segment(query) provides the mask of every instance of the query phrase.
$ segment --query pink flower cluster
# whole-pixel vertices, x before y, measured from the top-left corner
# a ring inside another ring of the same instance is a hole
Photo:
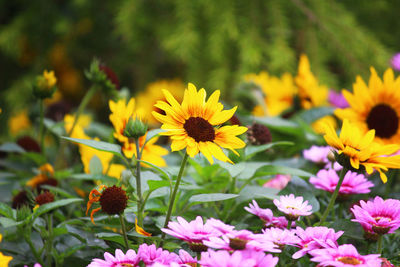
[[[323,165],[325,169],[327,169],[332,168],[332,162],[329,161],[328,156],[331,152],[332,148],[329,146],[316,146],[314,145],[310,148],[303,151],[303,157],[308,160],[320,165]],[[342,166],[338,163],[336,162],[333,164],[333,169],[337,171],[342,169]]]

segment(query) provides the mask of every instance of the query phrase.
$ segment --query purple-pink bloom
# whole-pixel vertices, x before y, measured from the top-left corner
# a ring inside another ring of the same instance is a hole
[[[144,243],[139,246],[138,252],[138,256],[146,265],[150,265],[157,262],[160,263],[169,265],[172,262],[179,262],[179,256],[175,254],[161,248],[157,248],[154,244],[150,245]]]
[[[379,258],[380,254],[360,255],[357,250],[353,245],[349,244],[345,244],[337,247],[338,248],[333,248],[317,249],[309,252],[310,255],[312,255],[311,261],[318,262],[318,266],[348,267],[352,266],[367,267],[381,267],[382,260]]]
[[[262,252],[253,250],[243,250],[242,253],[243,257],[251,259],[253,259],[257,262],[256,263],[255,267],[272,267],[277,265],[279,259],[278,257],[274,257],[270,254],[266,254]]]
[[[349,107],[349,104],[341,92],[336,92],[336,91],[331,89],[330,91],[329,89],[328,99],[329,103],[333,106],[339,108],[345,108]]]
[[[399,71],[400,71],[400,53],[396,53],[391,59],[391,65],[394,70]]]
[[[104,252],[104,260],[95,258],[92,261],[87,267],[120,267],[124,266],[123,264],[135,266],[138,266],[138,264],[140,260],[139,255],[137,255],[135,251],[130,249],[124,254],[121,249],[116,249],[115,254],[115,256],[114,256],[108,252]]]
[[[355,205],[350,209],[356,218],[351,221],[359,222],[362,226],[367,232],[374,232],[380,234],[392,233],[400,227],[400,201],[395,199],[391,199],[383,200],[381,197],[377,196],[374,200],[365,202],[361,200],[359,205],[361,206]]]
[[[222,235],[223,234],[229,233],[233,231],[235,227],[231,225],[226,224],[220,220],[213,218],[211,218],[207,220],[206,223],[207,224],[219,231]]]
[[[343,194],[347,195],[352,194],[361,194],[370,192],[370,188],[374,186],[374,184],[366,179],[365,175],[354,172],[348,171],[345,176],[342,184],[339,190],[339,194]],[[323,169],[317,173],[316,177],[311,177],[308,181],[312,184],[317,188],[324,190],[328,192],[333,193],[336,187],[339,180],[339,177],[336,171],[332,169],[327,170]]]
[[[257,238],[263,240],[271,241],[281,249],[283,249],[285,245],[297,246],[298,243],[300,243],[300,239],[295,235],[295,232],[287,229],[273,228],[269,228],[262,230],[263,234],[257,234]]]
[[[273,214],[272,210],[268,208],[264,209],[260,208],[258,204],[254,199],[252,202],[254,204],[249,204],[249,207],[245,207],[245,210],[259,217],[265,222],[265,227],[271,227],[286,228],[288,224],[288,222],[286,218],[282,216],[280,217],[274,217]]]
[[[263,187],[266,187],[273,188],[281,190],[286,187],[286,186],[289,182],[291,180],[291,176],[290,175],[286,175],[278,174],[273,178],[265,183],[264,183]]]
[[[197,263],[197,259],[193,258],[189,253],[182,249],[180,249],[179,251],[179,255],[180,261],[178,262],[182,264],[186,264],[195,265]]]
[[[305,230],[300,227],[296,227],[296,234],[300,239],[299,245],[301,249],[293,254],[292,258],[297,259],[301,258],[309,252],[315,249],[326,248],[333,248],[338,246],[337,242],[338,238],[345,232],[341,231],[337,232],[333,229],[322,226],[318,226],[316,227],[307,227]]]
[[[289,220],[293,221],[298,219],[299,216],[307,216],[312,214],[311,209],[312,211],[312,206],[308,205],[308,201],[303,201],[303,197],[299,196],[300,197],[295,197],[293,193],[289,195],[280,196],[279,200],[275,198],[273,202],[279,210],[284,213],[285,213],[285,217]]]
[[[303,150],[303,157],[308,160],[320,165],[324,165],[324,168],[328,169],[332,167],[332,162],[329,161],[328,156],[331,153],[332,149],[330,146],[318,146],[312,145],[309,149]],[[339,163],[335,162],[334,161],[333,168],[333,169],[337,171],[342,169],[342,167]]]
[[[263,252],[259,251],[247,250],[239,251],[235,251],[231,254],[227,251],[223,250],[219,251],[208,250],[208,252],[203,252],[201,255],[201,259],[199,262],[200,265],[204,267],[275,267],[278,261],[278,258],[271,255],[267,255]]]

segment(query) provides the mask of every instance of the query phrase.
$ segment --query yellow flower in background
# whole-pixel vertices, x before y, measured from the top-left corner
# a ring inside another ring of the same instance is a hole
[[[356,79],[356,81],[353,85],[353,94],[346,90],[341,91],[350,105],[348,108],[334,110],[336,111],[333,113],[341,119],[347,119],[356,125],[362,132],[366,132],[374,128],[377,141],[384,144],[400,143],[400,77],[394,78],[394,74],[392,69],[386,70],[383,76],[383,82],[379,77],[374,68],[371,67],[371,74],[368,85],[363,80],[359,75]]]
[[[172,140],[171,151],[178,151],[186,148],[187,154],[192,157],[201,152],[212,165],[214,157],[224,162],[232,162],[224,153],[221,148],[226,148],[237,154],[236,149],[245,147],[245,143],[237,136],[247,131],[246,127],[235,125],[218,127],[232,117],[237,108],[237,106],[229,110],[223,110],[223,106],[219,101],[220,91],[216,90],[206,102],[206,91],[203,89],[197,90],[193,84],[189,83],[188,87],[185,91],[183,100],[180,105],[176,100],[167,90],[163,90],[167,102],[162,101],[158,101],[155,106],[165,112],[165,115],[153,111],[153,116],[163,124],[161,128],[167,131],[160,134],[170,136]]]
[[[106,175],[120,179],[122,171],[126,169],[124,165],[110,163],[113,157],[112,153],[97,150],[86,145],[78,144],[81,156],[81,160],[84,167],[84,173],[90,173],[90,163],[95,155],[100,161],[102,165],[102,173]],[[71,137],[81,139],[94,140],[99,141],[98,137],[93,139],[84,133],[84,128],[88,127],[91,121],[91,117],[89,116],[81,115],[78,120],[78,122],[71,134]],[[67,132],[71,129],[74,118],[74,116],[67,114],[64,118],[64,127]]]
[[[260,87],[263,93],[264,97],[263,101],[258,105],[254,108],[253,113],[256,116],[277,116],[286,110],[293,106],[294,98],[297,93],[297,88],[294,83],[293,78],[289,73],[284,73],[281,78],[271,76],[266,72],[261,72],[258,74],[249,74],[244,77],[245,81],[252,82]]]
[[[52,165],[48,163],[45,164],[39,167],[39,174],[35,176],[26,183],[26,185],[31,187],[34,188],[43,183],[54,177],[54,169]]]
[[[309,109],[313,107],[317,107],[327,105],[327,99],[329,91],[327,87],[323,85],[319,85],[317,78],[313,74],[310,69],[310,64],[307,56],[303,54],[300,58],[298,69],[298,73],[295,78],[295,82],[298,87],[298,93],[300,100],[302,108]]]
[[[380,177],[385,184],[387,180],[386,174],[382,173],[390,168],[400,168],[400,155],[396,156],[386,156],[392,154],[400,149],[400,145],[390,144],[392,145],[384,145],[374,142],[375,130],[371,130],[364,134],[357,126],[352,124],[346,119],[343,122],[342,128],[339,137],[331,125],[326,124],[324,138],[328,144],[337,150],[339,155],[339,158],[344,155],[343,161],[338,162],[343,165],[344,161],[348,160],[352,168],[359,170],[361,164],[369,175],[372,173],[374,169],[380,173]]]
[[[312,123],[312,127],[317,134],[324,134],[325,132],[325,125],[328,124],[332,126],[335,130],[337,128],[337,124],[336,119],[332,116],[328,115],[319,119]]]
[[[22,110],[10,118],[8,122],[10,131],[11,134],[15,136],[21,132],[28,130],[31,128],[31,122],[28,116],[28,114],[27,110]]]
[[[125,136],[124,134],[125,128],[130,118],[135,119],[138,115],[135,111],[135,99],[131,98],[126,105],[126,100],[120,100],[116,102],[110,100],[109,105],[111,113],[109,118],[115,129],[114,136],[117,140],[123,144],[122,150],[126,157],[131,158],[134,156],[136,157],[136,146],[134,140]],[[146,143],[141,156],[142,160],[147,161],[161,167],[166,165],[166,163],[162,156],[167,155],[168,151],[160,146],[154,144],[159,138],[154,138]],[[142,147],[146,139],[146,135],[139,138],[139,145]]]
[[[47,72],[49,71],[45,70],[44,69],[43,75],[39,77],[38,82],[38,86],[43,89],[45,89],[43,88],[49,89],[55,86],[57,79],[55,76],[54,71]]]
[[[7,267],[9,263],[13,258],[12,256],[6,256],[0,252],[0,266],[3,267]],[[0,233],[0,243],[2,240],[2,236]]]
[[[162,92],[163,89],[168,90],[178,101],[182,100],[185,87],[184,83],[179,79],[174,79],[172,80],[161,80],[148,84],[145,90],[139,93],[136,97],[136,113],[146,122],[151,125],[158,125],[159,123],[151,114],[152,111],[159,111],[154,106],[158,100],[166,100]]]

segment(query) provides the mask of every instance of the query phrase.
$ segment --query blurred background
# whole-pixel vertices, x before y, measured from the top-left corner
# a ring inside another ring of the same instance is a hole
[[[2,137],[10,131],[9,117],[18,115],[28,107],[33,107],[27,115],[34,119],[37,113],[31,87],[32,81],[46,69],[55,71],[59,92],[54,101],[62,99],[74,108],[91,85],[83,73],[93,59],[97,58],[115,72],[122,87],[126,87],[133,95],[145,89],[149,83],[162,79],[180,79],[185,83],[190,82],[210,90],[221,89],[223,93],[231,89],[248,73],[266,70],[271,74],[280,76],[284,72],[296,73],[299,55],[303,52],[309,56],[312,70],[322,83],[337,89],[350,88],[357,74],[368,80],[370,66],[374,66],[380,74],[390,66],[390,59],[395,52],[400,50],[400,38],[395,29],[400,28],[398,16],[400,1],[392,0],[369,1],[359,0],[345,1],[321,0],[254,0],[250,1],[234,0],[206,0],[198,1],[176,0],[125,0],[103,1],[77,0],[39,0],[31,1],[15,0],[11,1],[1,0],[0,5],[0,107],[2,111],[0,118]],[[93,109],[107,107],[105,99],[98,99],[91,104]],[[106,121],[109,116],[104,112]]]

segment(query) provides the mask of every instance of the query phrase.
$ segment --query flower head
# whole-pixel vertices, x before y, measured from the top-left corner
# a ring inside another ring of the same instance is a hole
[[[285,217],[274,217],[272,210],[267,208],[265,209],[260,208],[258,204],[254,199],[250,205],[249,203],[249,207],[245,207],[245,210],[257,216],[265,222],[265,226],[267,227],[271,227],[286,228],[288,223],[288,222]]]
[[[366,231],[370,232],[374,232],[378,234],[392,233],[400,227],[400,201],[395,199],[390,199],[384,200],[378,196],[374,200],[365,202],[365,201],[360,200],[360,206],[356,205],[355,204],[351,210],[355,217],[352,221],[359,222]]]
[[[167,250],[163,250],[162,248],[157,248],[154,244],[150,245],[144,243],[139,246],[138,252],[138,256],[140,260],[144,262],[146,266],[157,262],[163,264],[168,264],[172,262],[179,262],[179,257],[175,253],[171,253]]]
[[[208,252],[203,252],[201,255],[201,259],[199,262],[200,265],[206,267],[244,267],[242,266],[251,267],[272,267],[276,265],[278,261],[278,258],[271,256],[259,251],[247,251],[249,250],[241,251],[236,251],[231,254],[225,250],[219,251],[208,250]]]
[[[332,153],[332,149],[328,146],[316,146],[314,145],[310,147],[310,148],[303,151],[303,157],[308,160],[313,162],[319,165],[323,165],[324,167],[329,169],[332,165],[330,160],[329,159],[330,156],[328,156]],[[342,169],[341,165],[336,162],[335,161],[333,169],[338,170]]]
[[[360,165],[365,169],[368,174],[372,173],[374,169],[378,171],[383,182],[387,182],[387,177],[383,171],[387,171],[390,168],[400,168],[400,156],[387,156],[399,150],[400,146],[395,144],[389,145],[381,145],[374,142],[375,130],[370,130],[364,135],[357,126],[352,124],[345,118],[340,135],[340,136],[337,135],[335,130],[330,126],[326,124],[326,131],[324,137],[327,143],[338,151],[337,161],[348,169],[360,170]]]
[[[213,218],[209,218],[211,219],[207,219],[206,224],[207,224],[213,227],[217,230],[221,232],[221,234],[225,234],[229,233],[233,231],[235,227],[224,223],[220,220]]]
[[[116,249],[115,254],[115,256],[114,256],[108,252],[104,252],[104,260],[95,258],[92,261],[88,266],[89,267],[108,267],[131,266],[135,267],[138,266],[140,259],[139,257],[134,250],[128,250],[125,255],[120,249]]]
[[[250,126],[247,132],[248,139],[252,145],[261,145],[266,144],[271,142],[272,140],[271,134],[267,126],[257,123],[253,123],[251,127]]]
[[[335,107],[340,108],[347,108],[349,105],[347,101],[341,92],[336,92],[336,91],[331,89],[329,92],[328,99],[330,104]]]
[[[42,165],[38,168],[39,172],[39,173],[27,182],[26,185],[30,187],[39,191],[43,190],[42,189],[41,186],[44,185],[48,185],[55,186],[58,184],[57,180],[53,178],[54,174],[54,170],[52,165],[48,163],[47,163]]]
[[[40,146],[37,141],[33,138],[27,135],[25,136],[19,137],[17,140],[17,144],[21,147],[26,151],[30,152],[34,152],[41,153],[41,149]]]
[[[47,72],[49,71],[45,70],[44,71],[42,76],[38,76],[37,79],[36,83],[33,88],[33,92],[35,96],[42,99],[46,98],[50,98],[52,96],[56,89],[55,84],[56,86],[57,79],[55,76],[54,71]]]
[[[21,132],[25,132],[31,128],[32,124],[28,116],[28,112],[25,108],[25,110],[20,111],[9,118],[8,125],[9,130],[11,134],[11,135],[15,136]]]
[[[308,252],[313,256],[310,261],[318,262],[318,266],[348,267],[354,266],[365,267],[381,267],[382,260],[379,258],[380,254],[360,255],[357,250],[353,245],[349,244],[345,244],[337,247],[338,248],[332,248],[316,249]]]
[[[260,239],[271,241],[281,249],[286,245],[296,246],[299,242],[300,244],[300,240],[295,234],[295,232],[290,230],[277,228],[267,228],[262,231],[263,233],[256,236]]]
[[[400,53],[396,53],[396,55],[395,53],[391,59],[391,65],[394,70],[399,71],[400,71]]]
[[[215,91],[206,102],[206,93],[204,89],[197,90],[193,84],[189,83],[188,87],[185,91],[183,100],[180,105],[171,94],[168,90],[163,90],[167,102],[160,101],[154,106],[164,111],[166,115],[163,115],[157,112],[152,112],[153,116],[163,124],[161,128],[167,131],[160,134],[170,136],[172,140],[171,151],[178,151],[186,148],[188,155],[192,157],[201,152],[212,165],[214,157],[224,162],[232,162],[224,153],[221,148],[226,148],[237,154],[236,149],[245,147],[245,143],[236,136],[244,133],[248,128],[236,125],[218,127],[223,123],[230,119],[236,110],[236,107],[229,110],[223,110],[223,106],[219,101],[220,90]]]
[[[299,196],[300,197],[295,197],[294,194],[289,194],[291,195],[280,196],[279,200],[275,198],[273,202],[281,212],[285,213],[285,217],[289,220],[293,221],[298,219],[299,216],[307,216],[311,214],[312,206],[308,205],[308,201],[303,201],[303,197]]]
[[[54,201],[54,195],[50,192],[46,191],[40,194],[35,198],[35,202],[39,205],[43,205],[47,203],[50,203]]]
[[[374,186],[374,184],[366,179],[365,175],[356,173],[357,172],[348,171],[345,176],[342,184],[339,190],[339,194],[345,195],[356,194],[363,194],[371,192],[370,188]],[[315,177],[310,177],[309,182],[317,188],[324,190],[328,192],[333,193],[336,187],[339,180],[339,177],[336,171],[332,169],[326,170],[324,169],[319,171]]]

